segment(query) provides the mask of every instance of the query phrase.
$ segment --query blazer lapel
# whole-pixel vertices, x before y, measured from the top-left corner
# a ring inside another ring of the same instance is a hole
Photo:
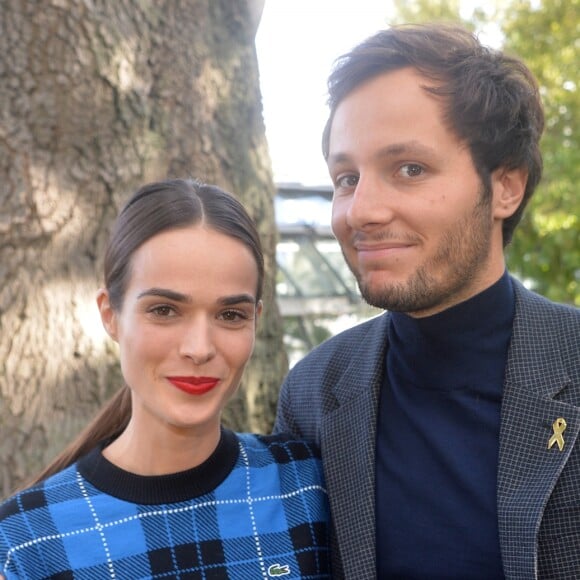
[[[549,334],[543,326],[544,337],[532,324],[542,326],[542,315],[532,310],[521,290],[516,288],[516,315],[505,380],[501,423],[498,480],[498,514],[500,541],[505,574],[508,579],[526,579],[537,578],[537,541],[543,510],[577,440],[580,429],[580,408],[554,399],[557,394],[570,385],[571,381],[565,370],[559,355],[557,339]],[[562,434],[564,445],[561,451],[557,444],[548,449],[549,440],[554,434],[554,422],[559,418],[565,418],[566,428]]]
[[[364,344],[353,345],[353,354],[351,364],[333,389],[338,405],[333,412],[325,416],[321,426],[321,443],[331,507],[345,578],[375,578],[376,570],[375,543],[375,444],[378,395],[382,379],[388,317],[384,315],[378,318]]]

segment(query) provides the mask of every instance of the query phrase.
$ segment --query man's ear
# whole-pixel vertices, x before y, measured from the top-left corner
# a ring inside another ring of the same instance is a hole
[[[105,288],[100,288],[97,293],[96,299],[100,314],[103,327],[111,338],[116,341],[118,340],[117,315],[111,305],[108,292]]]
[[[508,169],[500,167],[493,172],[491,178],[493,197],[493,217],[497,219],[506,219],[513,215],[520,205],[523,199],[527,182],[528,174],[524,168],[512,169]]]

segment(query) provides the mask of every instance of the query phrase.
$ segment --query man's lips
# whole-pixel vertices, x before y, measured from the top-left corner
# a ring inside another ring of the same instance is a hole
[[[166,377],[169,382],[179,389],[191,395],[201,395],[207,393],[219,384],[219,379],[214,377],[199,377],[189,376],[185,377],[181,376]]]
[[[397,257],[402,252],[411,248],[416,244],[404,241],[385,241],[378,243],[367,243],[359,242],[354,244],[354,247],[360,259],[365,259],[369,260],[392,257]]]

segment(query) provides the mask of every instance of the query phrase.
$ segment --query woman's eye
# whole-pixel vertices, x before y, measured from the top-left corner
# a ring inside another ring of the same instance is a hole
[[[155,306],[149,309],[149,312],[158,317],[162,318],[166,318],[175,315],[175,311],[172,306],[164,305],[158,305],[160,306]]]
[[[418,177],[424,174],[424,168],[420,165],[415,163],[409,163],[401,166],[399,170],[400,174],[405,177]]]

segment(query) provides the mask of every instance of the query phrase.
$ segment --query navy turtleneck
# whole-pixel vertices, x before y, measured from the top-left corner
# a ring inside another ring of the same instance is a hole
[[[489,580],[503,577],[498,531],[496,494],[501,402],[505,367],[514,313],[514,296],[510,278],[505,272],[498,282],[469,300],[429,317],[417,319],[402,313],[393,313],[388,335],[385,378],[380,397],[377,432],[376,472],[377,578]]]

